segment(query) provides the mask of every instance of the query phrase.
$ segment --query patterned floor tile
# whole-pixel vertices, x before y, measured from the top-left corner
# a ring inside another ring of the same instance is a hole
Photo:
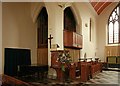
[[[114,85],[119,85],[120,81],[119,83],[120,79],[118,78],[120,78],[119,74],[120,76],[120,72],[114,71],[103,71],[102,73],[98,73],[94,78],[89,80],[89,81],[86,82],[86,84],[103,84],[107,85],[105,84]]]
[[[73,82],[73,80],[69,82],[65,82],[53,80],[48,79],[47,81],[41,82],[40,81],[36,82],[29,82],[34,86],[120,86],[119,82],[120,84],[120,72],[116,71],[104,71],[102,72],[97,74],[95,77],[84,83],[81,83],[80,80],[74,80]]]

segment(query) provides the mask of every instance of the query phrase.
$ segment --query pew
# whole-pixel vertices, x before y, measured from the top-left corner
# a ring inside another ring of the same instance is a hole
[[[102,72],[102,63],[97,61],[83,62],[85,61],[81,62],[81,81],[84,82],[85,82],[91,78],[93,78],[97,73]]]
[[[22,81],[10,76],[2,74],[1,76],[0,74],[0,79],[1,77],[0,81],[0,83],[1,81],[0,86],[32,86],[32,85],[23,81]]]
[[[97,73],[102,72],[102,63],[100,62],[92,62],[91,65],[91,70],[90,68],[91,72],[91,78],[93,78]]]
[[[91,64],[87,62],[81,62],[81,81],[83,82],[87,82],[85,81],[89,80],[90,72],[91,68],[90,70]]]
[[[89,80],[89,79],[94,77],[97,73],[102,72],[102,63],[97,61],[91,61],[89,62],[83,61],[79,62],[73,64],[75,65],[70,65],[69,70],[69,74],[67,75],[70,79],[74,80],[72,79],[76,79],[77,76],[80,76],[80,80],[83,82],[85,82]],[[59,64],[55,64],[57,65],[53,65],[52,68],[54,68],[56,71],[57,75],[57,79],[59,80],[63,80],[65,78],[63,73],[64,73],[61,68],[61,65]],[[64,67],[67,68],[67,66]]]

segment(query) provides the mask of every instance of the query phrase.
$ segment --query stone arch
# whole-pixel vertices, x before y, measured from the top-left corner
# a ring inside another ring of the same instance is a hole
[[[68,6],[64,8],[64,9],[68,7],[70,7],[71,10],[74,15],[74,17],[76,21],[76,29],[78,33],[82,34],[82,21],[80,15],[80,14],[75,6],[73,4],[70,6]]]
[[[45,7],[43,7],[39,14],[37,18],[37,28],[38,38],[37,36],[38,42],[38,48],[45,47],[47,48],[48,46],[48,15],[47,11]],[[43,47],[43,45],[44,45],[44,46]]]
[[[37,63],[39,64],[43,64],[48,65],[48,15],[47,10],[45,6],[42,6],[40,12],[38,12],[38,16],[36,16],[37,30]]]
[[[32,18],[34,23],[37,21],[37,17],[38,17],[43,7],[45,7],[48,15],[48,11],[46,6],[45,3],[39,3],[32,6],[32,8],[33,10],[31,14],[32,14]]]

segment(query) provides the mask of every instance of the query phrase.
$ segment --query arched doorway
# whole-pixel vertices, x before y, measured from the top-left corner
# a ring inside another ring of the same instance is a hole
[[[37,63],[40,64],[46,64],[44,65],[48,64],[48,15],[45,7],[43,7],[38,16],[37,21]]]

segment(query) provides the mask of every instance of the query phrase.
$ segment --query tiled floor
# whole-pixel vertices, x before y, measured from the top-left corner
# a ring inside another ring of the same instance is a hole
[[[36,82],[30,82],[30,84],[32,84],[34,86],[34,85],[37,86],[82,86],[84,84],[79,81],[81,80],[74,80],[66,81],[62,81],[47,79],[49,80],[46,80],[42,82],[41,81],[39,82],[40,81]]]
[[[55,80],[51,79],[43,79],[45,80],[41,79],[41,80],[37,78],[32,77],[34,76],[30,77],[28,77],[20,80],[27,82],[27,84],[30,84],[28,85],[23,85],[25,84],[19,85],[15,85],[15,83],[18,83],[12,79],[14,77],[11,77],[11,80],[9,77],[9,80],[8,79],[8,78],[5,78],[5,76],[8,77],[9,76],[4,75],[4,77],[2,79],[0,77],[0,81],[7,82],[9,81],[9,82],[10,85],[6,85],[5,83],[5,85],[1,82],[0,82],[0,86],[120,86],[120,72],[115,70],[114,71],[110,71],[106,70],[108,71],[103,71],[102,73],[98,73],[95,77],[86,82],[83,83],[83,81],[81,84],[80,79],[72,80],[63,81],[59,81],[54,79]],[[14,84],[11,83],[14,82]]]
[[[120,85],[120,72],[114,71],[103,71],[102,73],[98,73],[93,79],[91,79],[84,84],[98,84],[101,85],[99,84],[103,85],[101,84],[105,85],[118,86]]]
[[[44,80],[42,79],[42,81],[41,80],[38,80],[35,78],[32,77],[30,78],[30,77],[25,78],[23,81],[28,80],[26,82],[30,84],[30,86],[120,86],[120,72],[115,70],[115,71],[103,71],[104,72],[98,73],[96,76],[88,81],[83,83],[83,82],[81,84],[80,79],[76,79],[76,80],[68,80],[68,81],[65,81],[63,82],[63,81],[58,81],[58,80],[55,80],[55,79],[53,80],[52,79],[44,79]],[[1,86],[4,86],[4,85],[2,85],[2,83],[0,82]],[[13,85],[9,85],[9,86],[13,86]],[[18,85],[14,85],[14,86],[18,86]],[[19,85],[19,86],[23,86],[23,85]],[[32,78],[34,81],[32,81]],[[8,85],[5,85],[5,86],[8,86]],[[25,85],[24,85],[25,86]]]
[[[74,80],[73,82],[73,80],[70,82],[63,82],[55,80],[49,80],[51,79],[44,80],[44,82],[39,81],[35,82],[28,82],[34,86],[120,86],[120,72],[116,71],[103,71],[102,73],[98,73],[93,79],[91,79],[88,81],[84,83],[81,83],[80,80]]]

